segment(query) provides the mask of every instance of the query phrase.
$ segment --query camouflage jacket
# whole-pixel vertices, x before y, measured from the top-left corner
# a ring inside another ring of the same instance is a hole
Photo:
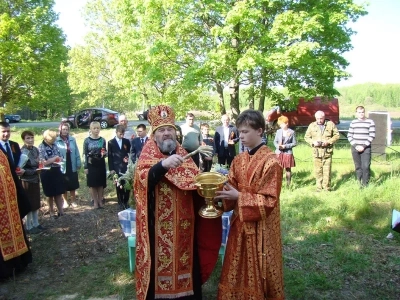
[[[305,141],[313,148],[313,153],[314,157],[325,157],[333,155],[333,144],[339,139],[340,135],[336,126],[332,121],[325,120],[323,130],[321,130],[319,125],[315,122],[311,123],[308,128],[304,137]],[[329,144],[326,146],[314,146],[312,142],[318,141]]]

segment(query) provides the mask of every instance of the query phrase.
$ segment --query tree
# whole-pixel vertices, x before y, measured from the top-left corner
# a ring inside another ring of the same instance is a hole
[[[295,101],[299,97],[311,98],[318,95],[333,96],[338,94],[334,87],[335,81],[348,77],[345,69],[348,63],[343,57],[343,53],[351,49],[351,35],[355,33],[348,27],[348,23],[355,21],[366,12],[362,6],[354,4],[352,0],[333,1],[329,0],[280,1],[262,0],[213,1],[209,0],[196,1],[182,0],[178,1],[110,0],[96,0],[91,2],[93,9],[101,13],[102,17],[90,18],[93,24],[101,24],[107,38],[109,54],[113,65],[119,70],[119,80],[126,83],[130,82],[139,90],[147,91],[151,89],[157,92],[157,100],[165,103],[194,104],[178,98],[182,95],[191,100],[210,91],[215,91],[219,94],[220,111],[224,112],[225,101],[223,91],[229,85],[230,109],[234,119],[240,112],[240,87],[250,85],[251,89],[247,100],[248,106],[256,107],[255,99],[258,99],[258,109],[263,111],[266,98],[273,102],[279,101],[288,96]]]
[[[64,46],[65,38],[61,29],[56,26],[57,14],[53,11],[54,1],[50,0],[33,0],[29,1],[17,0],[0,0],[0,107],[6,110],[16,109],[27,106],[33,110],[41,110],[45,107],[48,114],[65,110],[69,104],[69,89],[66,74],[61,71],[61,65],[66,62],[68,48]]]

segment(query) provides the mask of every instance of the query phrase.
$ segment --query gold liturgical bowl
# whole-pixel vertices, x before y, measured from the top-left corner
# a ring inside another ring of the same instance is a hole
[[[199,215],[205,218],[216,218],[222,215],[223,211],[219,209],[214,206],[213,199],[216,195],[216,191],[221,191],[227,179],[226,176],[216,172],[207,172],[197,175],[194,179],[195,184],[197,187],[197,191],[199,195],[205,198],[206,205],[202,207],[199,211]]]

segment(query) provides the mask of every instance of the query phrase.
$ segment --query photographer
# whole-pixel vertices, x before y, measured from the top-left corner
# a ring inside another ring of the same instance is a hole
[[[339,133],[334,123],[325,119],[325,115],[323,111],[317,111],[315,114],[316,122],[312,122],[307,129],[304,139],[309,145],[313,147],[314,166],[315,178],[316,176],[317,193],[323,190],[330,191],[331,189],[331,182],[330,178],[333,150],[333,145],[339,138]]]

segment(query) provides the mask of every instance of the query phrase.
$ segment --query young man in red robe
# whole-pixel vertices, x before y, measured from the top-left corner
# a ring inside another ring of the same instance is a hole
[[[205,282],[211,273],[218,258],[218,252],[221,245],[222,227],[221,218],[213,219],[205,219],[200,217],[197,212],[204,203],[204,199],[197,194],[194,178],[198,173],[198,168],[191,158],[185,160],[186,151],[176,140],[176,128],[174,122],[175,116],[171,107],[164,105],[159,105],[149,110],[148,119],[152,129],[152,135],[150,139],[144,146],[138,160],[134,177],[134,196],[136,200],[136,234],[137,238],[135,275],[136,279],[136,292],[138,300],[151,299],[179,299],[183,300],[196,299],[202,300],[201,284]]]
[[[240,140],[247,150],[234,158],[228,176],[229,182],[215,198],[223,200],[224,211],[233,211],[223,267],[218,290],[218,299],[256,299],[260,300],[279,299],[284,299],[282,249],[280,223],[280,207],[279,200],[282,182],[282,169],[276,156],[262,141],[262,136],[265,126],[264,116],[257,110],[246,110],[239,115],[236,123],[239,133]]]

